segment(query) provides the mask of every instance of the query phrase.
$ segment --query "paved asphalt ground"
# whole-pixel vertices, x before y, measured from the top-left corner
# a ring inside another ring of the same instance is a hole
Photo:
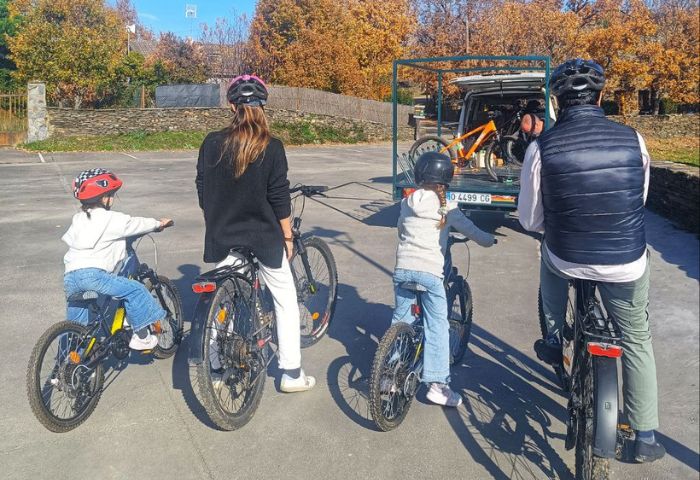
[[[50,434],[33,416],[27,403],[25,379],[28,358],[35,341],[48,326],[63,319],[62,258],[66,247],[59,241],[77,207],[68,190],[72,176],[83,168],[101,166],[113,169],[126,181],[115,208],[132,214],[174,217],[177,227],[157,235],[159,271],[176,281],[184,299],[188,330],[194,299],[189,287],[191,279],[208,267],[202,263],[203,223],[194,192],[194,152],[44,155],[0,151],[0,350],[3,360],[0,367],[0,477],[6,479],[199,479],[487,479],[572,478],[573,454],[564,449],[565,400],[551,372],[535,359],[531,347],[537,336],[538,243],[511,219],[473,216],[480,227],[497,232],[499,244],[490,250],[472,246],[469,280],[474,294],[475,322],[470,348],[461,366],[453,368],[453,386],[462,393],[466,403],[455,411],[428,405],[420,394],[401,428],[389,433],[377,432],[369,418],[366,404],[367,378],[377,342],[389,324],[393,299],[390,277],[394,260],[397,210],[390,197],[390,149],[387,145],[289,148],[292,181],[337,186],[324,201],[307,203],[304,227],[330,242],[339,269],[340,285],[336,315],[328,337],[302,354],[305,370],[319,379],[315,390],[288,396],[277,391],[274,370],[270,372],[261,404],[253,420],[239,432],[221,432],[213,428],[194,395],[186,358],[188,337],[174,358],[155,362],[135,354],[125,370],[113,374],[95,412],[84,425],[67,434]],[[648,213],[648,238],[652,253],[651,315],[659,377],[661,422],[660,438],[670,453],[663,461],[644,466],[613,462],[614,479],[698,479],[698,383],[698,264],[698,238],[673,228],[664,218]],[[458,245],[454,251],[462,272],[466,272],[466,249]],[[144,246],[141,259],[153,262],[152,250]]]

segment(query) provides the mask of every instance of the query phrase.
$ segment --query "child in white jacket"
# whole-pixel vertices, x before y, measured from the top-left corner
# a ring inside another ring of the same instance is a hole
[[[410,306],[415,303],[415,293],[400,286],[405,282],[415,282],[427,289],[422,296],[425,341],[423,382],[429,386],[427,397],[431,402],[444,406],[457,407],[463,402],[461,396],[449,388],[449,325],[447,304],[443,276],[446,249],[450,227],[482,246],[489,247],[495,243],[494,236],[479,229],[457,208],[448,208],[446,200],[446,189],[454,174],[454,168],[449,157],[435,152],[426,152],[420,156],[416,163],[414,175],[418,189],[402,201],[398,227],[399,241],[393,278],[395,293],[395,307],[392,323],[400,321],[410,323],[414,321]]]
[[[173,222],[168,219],[157,220],[152,218],[132,217],[122,213],[111,211],[116,191],[122,186],[122,181],[109,171],[100,168],[83,171],[73,182],[74,197],[82,203],[81,212],[74,215],[71,226],[61,239],[70,247],[64,258],[65,269],[64,282],[65,292],[67,297],[79,292],[90,290],[123,300],[127,316],[134,333],[129,345],[133,350],[151,350],[158,344],[158,337],[150,333],[148,326],[160,320],[165,320],[166,313],[141,282],[118,276],[115,270],[122,260],[126,258],[126,237],[161,230]],[[82,302],[68,302],[67,319],[82,324],[88,324],[88,312]]]

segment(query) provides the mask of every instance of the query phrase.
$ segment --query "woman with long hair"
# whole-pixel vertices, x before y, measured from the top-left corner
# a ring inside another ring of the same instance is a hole
[[[226,96],[234,117],[228,128],[208,134],[200,148],[196,181],[200,207],[203,211],[206,230],[205,237],[204,262],[217,262],[217,267],[232,264],[239,260],[230,252],[233,247],[248,247],[259,260],[260,276],[273,296],[279,347],[279,367],[283,372],[280,387],[283,392],[297,392],[311,389],[315,384],[315,378],[306,375],[301,368],[299,309],[296,290],[289,263],[293,250],[291,223],[291,203],[287,173],[287,160],[282,142],[271,136],[263,107],[267,103],[268,92],[264,82],[256,76],[245,75],[234,78],[229,85]],[[212,359],[212,370],[217,368]]]

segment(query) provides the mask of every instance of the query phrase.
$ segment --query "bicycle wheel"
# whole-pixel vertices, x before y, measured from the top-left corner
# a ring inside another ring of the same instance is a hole
[[[578,411],[576,420],[577,424],[575,456],[576,469],[575,480],[608,480],[610,471],[609,459],[600,457],[593,454],[594,426],[596,417],[594,391],[594,376],[592,359],[591,355],[585,355],[583,365],[581,365],[579,385],[581,396],[581,407]]]
[[[508,142],[512,142],[514,138],[508,137],[501,137],[500,141],[494,137],[490,142],[486,148],[485,161],[486,170],[491,178],[495,181],[502,181],[517,179],[519,176],[519,171],[518,164],[509,160],[507,152],[507,146]]]
[[[73,322],[65,321],[53,325],[40,337],[31,354],[27,374],[27,389],[30,406],[35,416],[48,430],[58,433],[70,431],[84,422],[94,410],[100,398],[104,381],[104,374],[101,362],[93,370],[82,364],[81,355],[89,341],[87,328]]]
[[[508,135],[503,137],[502,138],[503,148],[506,158],[510,163],[521,166],[524,160],[525,153],[529,145],[527,140],[518,135]]]
[[[383,431],[389,431],[399,426],[405,417],[411,405],[419,380],[416,374],[411,369],[414,359],[416,346],[414,341],[415,331],[411,326],[403,322],[398,322],[390,327],[380,341],[373,363],[370,380],[369,403],[371,415],[378,428]]]
[[[473,303],[471,290],[468,283],[462,277],[458,277],[457,281],[451,284],[448,288],[447,301],[449,312],[450,338],[449,336],[450,348],[450,365],[458,363],[462,360],[467,348],[471,331],[473,315]]]
[[[252,349],[252,335],[258,323],[255,311],[251,304],[252,285],[241,277],[224,281],[218,288],[214,296],[204,327],[202,351],[204,360],[197,368],[197,385],[198,397],[211,420],[222,430],[234,430],[240,428],[251,420],[261,400],[266,375],[265,370],[266,365],[261,353]]]
[[[440,151],[444,149],[446,154],[450,157],[453,162],[457,162],[457,155],[453,148],[448,148],[449,142],[442,138],[443,137],[429,135],[421,137],[415,141],[409,150],[409,158],[415,162],[419,155],[427,151]]]
[[[332,319],[337,298],[337,267],[331,251],[327,244],[322,240],[316,237],[310,237],[303,240],[309,269],[313,278],[313,283],[308,277],[302,256],[295,252],[290,264],[296,287],[300,313],[301,347],[306,348],[318,342],[326,333]]]
[[[168,314],[167,321],[160,321],[160,332],[158,335],[158,345],[153,352],[153,356],[159,359],[164,359],[170,357],[177,351],[182,337],[183,325],[183,318],[181,300],[178,290],[171,280],[164,276],[158,275],[158,288],[164,301],[162,305]],[[149,289],[155,298],[161,302],[152,285],[150,285]]]

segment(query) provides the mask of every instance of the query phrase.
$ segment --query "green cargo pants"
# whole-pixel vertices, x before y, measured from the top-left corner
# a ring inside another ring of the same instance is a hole
[[[601,298],[608,315],[614,318],[619,326],[623,336],[623,354],[622,358],[624,407],[631,427],[637,430],[652,430],[658,428],[658,406],[656,368],[652,345],[648,311],[649,297],[649,264],[644,274],[636,281],[621,283],[597,283]],[[565,319],[568,295],[568,279],[550,264],[543,244],[540,272],[540,283],[543,310],[549,333],[559,335]]]

